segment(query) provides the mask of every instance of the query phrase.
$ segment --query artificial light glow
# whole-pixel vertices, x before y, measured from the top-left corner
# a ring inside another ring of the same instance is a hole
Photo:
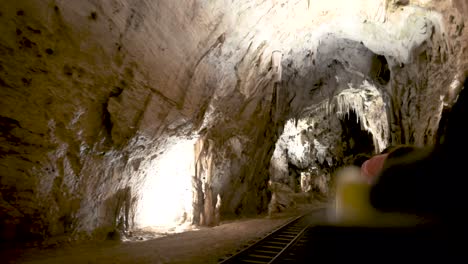
[[[163,152],[150,166],[144,187],[141,191],[141,198],[138,204],[136,223],[138,227],[152,227],[160,231],[167,231],[181,225],[191,221],[193,212],[192,201],[192,178],[194,174],[194,146],[196,139],[176,139],[176,141]]]

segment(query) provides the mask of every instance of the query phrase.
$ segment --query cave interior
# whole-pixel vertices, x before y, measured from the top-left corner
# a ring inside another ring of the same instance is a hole
[[[422,148],[436,146],[463,136],[463,129],[447,138],[447,123],[464,123],[464,116],[449,118],[454,106],[466,105],[466,99],[459,98],[468,69],[467,34],[464,28],[468,7],[466,0],[371,0],[340,1],[336,0],[214,1],[134,1],[126,0],[96,1],[17,0],[0,2],[0,239],[3,245],[35,245],[52,241],[57,244],[79,241],[129,239],[134,231],[150,227],[161,233],[188,230],[196,226],[218,226],[222,221],[267,214],[273,197],[286,208],[291,204],[334,200],[335,171],[354,164],[358,156],[372,157],[391,145],[406,144]],[[457,189],[455,180],[444,187]]]

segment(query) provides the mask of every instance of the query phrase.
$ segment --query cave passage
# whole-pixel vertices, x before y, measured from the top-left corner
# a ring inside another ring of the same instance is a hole
[[[375,154],[375,146],[374,146],[372,133],[366,131],[361,123],[361,121],[353,110],[351,110],[340,120],[342,128],[342,135],[343,153],[345,157],[353,157],[359,154],[365,154],[370,156]]]
[[[145,231],[161,234],[217,226],[233,218],[274,216],[263,221],[273,223],[275,214],[299,207],[322,205],[334,200],[336,172],[361,154],[370,156],[390,145],[402,143],[423,146],[448,141],[447,133],[463,134],[464,130],[448,132],[446,127],[452,107],[466,104],[466,97],[458,97],[467,71],[468,34],[466,29],[468,5],[466,0],[326,0],[281,0],[269,1],[235,0],[152,1],[118,0],[106,1],[0,0],[0,246],[56,246],[88,241],[123,240],[135,242],[151,237]],[[201,246],[201,240],[191,239],[198,255],[210,250],[225,250],[224,245],[243,238],[233,230],[229,241],[224,241],[221,226],[205,232],[221,233],[216,243],[210,240]],[[156,254],[177,254],[163,245],[161,250],[143,250]],[[249,240],[262,235],[252,228]],[[454,151],[468,146],[453,144]]]

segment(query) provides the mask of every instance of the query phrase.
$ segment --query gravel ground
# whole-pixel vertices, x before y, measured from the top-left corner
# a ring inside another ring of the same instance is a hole
[[[264,215],[256,217],[222,222],[219,226],[174,234],[163,237],[136,242],[121,242],[105,241],[48,249],[28,249],[14,252],[15,257],[9,263],[65,263],[69,264],[76,263],[192,263],[217,263],[227,255],[233,253],[247,245],[253,243],[263,237],[276,228],[304,212],[315,208],[324,207],[324,203],[314,203],[316,204],[301,205],[270,217]]]

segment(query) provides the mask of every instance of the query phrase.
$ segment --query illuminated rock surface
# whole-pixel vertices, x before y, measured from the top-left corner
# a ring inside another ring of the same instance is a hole
[[[378,152],[391,143],[431,144],[435,142],[442,112],[454,103],[467,68],[467,34],[464,28],[468,5],[465,0],[441,1],[380,1],[370,0],[342,1],[334,0],[220,1],[132,1],[128,0],[90,1],[17,0],[0,2],[0,238],[4,241],[40,241],[51,239],[115,238],[136,228],[152,226],[168,229],[183,223],[216,225],[220,216],[225,218],[256,214],[267,211],[271,194],[268,190],[269,179],[291,183],[292,187],[301,186],[289,179],[300,179],[301,173],[313,173],[315,191],[327,196],[333,170],[357,152]],[[274,83],[276,77],[271,68],[272,52],[282,51],[281,82]]]

